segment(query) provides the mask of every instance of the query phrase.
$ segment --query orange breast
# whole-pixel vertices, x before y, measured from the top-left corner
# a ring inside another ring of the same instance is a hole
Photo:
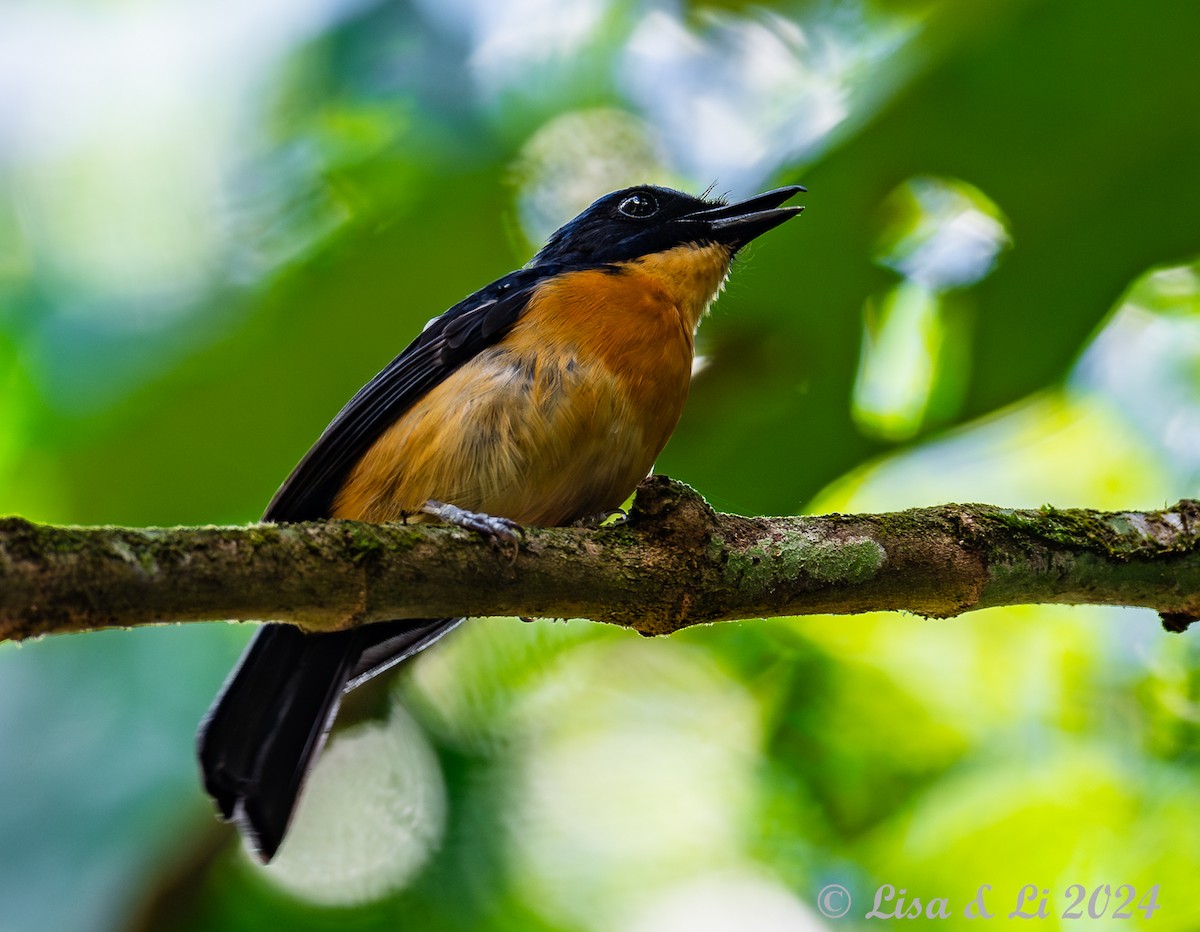
[[[620,272],[588,271],[570,273],[543,285],[507,338],[459,368],[403,414],[363,457],[335,501],[334,516],[386,522],[417,511],[430,498],[536,525],[560,524],[619,505],[651,468],[682,413],[690,379],[695,321],[660,279],[633,265]]]

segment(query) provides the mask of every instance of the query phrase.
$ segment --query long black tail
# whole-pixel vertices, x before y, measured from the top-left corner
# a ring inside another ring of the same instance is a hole
[[[199,728],[198,751],[206,789],[226,820],[234,820],[265,863],[273,857],[283,839],[305,779],[322,746],[336,714],[342,693],[419,652],[461,622],[461,618],[426,621],[400,621],[375,624],[344,632],[307,635],[291,625],[267,624],[258,631]]]

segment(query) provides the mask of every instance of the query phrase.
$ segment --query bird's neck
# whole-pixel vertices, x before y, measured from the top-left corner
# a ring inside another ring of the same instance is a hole
[[[693,333],[704,315],[720,292],[728,275],[732,258],[732,251],[729,247],[718,244],[679,246],[637,259],[630,263],[633,268],[650,278],[666,292],[680,313],[684,326]]]

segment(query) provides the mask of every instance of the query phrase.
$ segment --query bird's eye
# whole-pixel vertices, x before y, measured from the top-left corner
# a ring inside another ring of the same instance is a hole
[[[659,206],[657,199],[651,194],[643,192],[631,195],[623,199],[618,206],[618,211],[625,216],[637,219],[644,219],[652,216],[658,212]]]

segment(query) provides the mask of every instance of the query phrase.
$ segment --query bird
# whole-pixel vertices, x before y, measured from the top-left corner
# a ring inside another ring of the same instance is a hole
[[[737,202],[643,184],[604,195],[555,232],[525,266],[480,289],[430,321],[410,344],[347,402],[271,499],[262,520],[281,523],[343,518],[370,522],[433,521],[463,526],[498,541],[516,542],[523,526],[560,526],[618,510],[653,466],[681,416],[691,380],[696,329],[725,283],[735,257],[745,244],[804,211],[784,203],[806,188],[783,186]],[[196,745],[204,786],[224,820],[235,822],[251,850],[265,864],[274,857],[287,831],[307,776],[321,749],[345,692],[421,652],[461,623],[461,618],[385,621],[333,633],[308,633],[290,624],[261,624],[201,723]]]

